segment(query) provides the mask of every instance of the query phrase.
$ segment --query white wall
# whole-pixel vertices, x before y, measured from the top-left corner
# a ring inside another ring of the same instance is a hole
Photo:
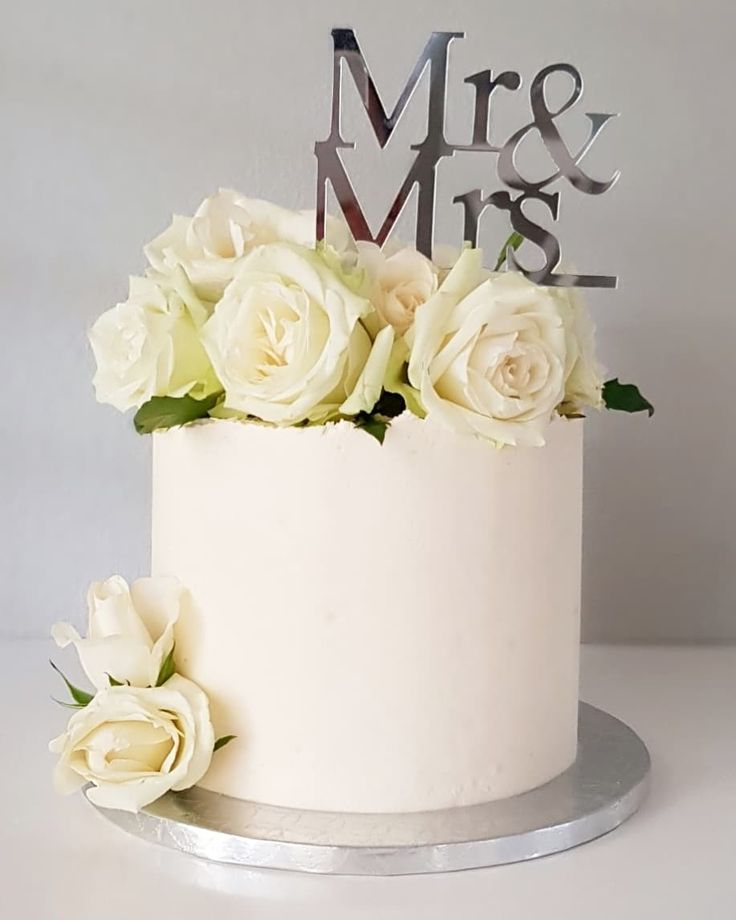
[[[515,0],[511,2],[432,0],[325,0],[100,2],[96,0],[5,0],[0,52],[2,120],[2,340],[0,630],[16,634],[42,634],[56,617],[79,616],[86,582],[118,569],[131,577],[147,569],[150,443],[132,433],[130,420],[94,403],[84,331],[98,313],[124,295],[127,273],[142,269],[141,245],[167,223],[172,210],[186,213],[220,184],[298,207],[313,204],[314,142],[328,134],[331,26],[354,26],[385,99],[394,100],[431,29],[464,29],[469,37],[453,46],[450,133],[467,133],[472,94],[461,78],[484,67],[520,69],[526,84],[543,64],[564,60],[577,64],[586,79],[586,96],[573,123],[586,111],[620,111],[623,116],[605,130],[587,163],[601,177],[618,165],[624,176],[612,193],[595,200],[564,189],[560,231],[567,254],[581,270],[619,273],[620,291],[591,294],[602,356],[611,371],[638,382],[657,407],[655,419],[607,415],[588,422],[584,602],[587,638],[637,640],[736,639],[736,421],[734,288],[729,276],[734,260],[733,4],[728,0],[618,0]],[[355,164],[357,186],[372,195],[377,215],[393,187],[364,143],[364,161]],[[387,158],[395,169],[405,163],[414,114]],[[456,240],[459,212],[445,205],[440,228]],[[500,126],[520,125],[528,110],[521,95]],[[464,183],[472,168],[453,164],[447,183]]]

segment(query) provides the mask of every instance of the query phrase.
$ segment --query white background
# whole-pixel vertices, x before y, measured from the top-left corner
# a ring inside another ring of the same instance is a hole
[[[658,409],[654,419],[608,415],[591,419],[587,428],[584,582],[585,634],[600,640],[736,640],[736,505],[734,250],[733,40],[736,15],[731,1],[619,0],[513,0],[413,0],[268,1],[4,0],[0,41],[2,297],[0,633],[42,636],[57,617],[80,619],[86,583],[117,570],[130,578],[148,569],[149,443],[132,432],[131,420],[94,402],[85,332],[97,314],[125,295],[127,274],[143,269],[141,246],[168,223],[172,210],[189,214],[203,196],[224,185],[293,206],[314,204],[314,142],[329,132],[330,27],[353,26],[387,106],[392,106],[431,29],[465,30],[468,37],[452,46],[448,137],[461,142],[469,139],[472,92],[462,78],[481,69],[518,69],[527,87],[536,70],[550,62],[571,61],[586,79],[586,98],[566,117],[571,139],[585,130],[584,111],[619,111],[585,162],[591,174],[605,179],[618,166],[623,178],[611,193],[594,199],[564,187],[559,235],[568,258],[582,271],[619,274],[620,290],[590,294],[603,361],[621,379],[636,381]],[[356,117],[346,120],[363,145],[349,167],[374,219],[379,216],[408,161],[407,146],[421,139],[423,90],[383,161]],[[459,242],[460,215],[451,195],[494,177],[494,164],[456,159],[441,175],[440,231],[447,241]],[[530,119],[525,88],[502,104],[497,127],[503,136]],[[489,223],[487,241],[494,253],[507,228]]]

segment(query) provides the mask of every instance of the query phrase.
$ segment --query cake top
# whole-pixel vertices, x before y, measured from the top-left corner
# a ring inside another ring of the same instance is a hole
[[[128,298],[103,314],[92,327],[90,338],[97,365],[94,382],[98,400],[124,411],[136,409],[136,429],[144,433],[205,417],[256,420],[274,425],[320,425],[346,418],[381,440],[391,419],[405,411],[431,418],[460,433],[479,436],[499,445],[543,445],[545,431],[555,415],[580,416],[589,407],[654,411],[635,387],[604,378],[596,357],[592,324],[578,293],[572,288],[540,286],[516,271],[503,271],[508,251],[521,240],[512,237],[489,269],[483,265],[482,250],[470,247],[431,260],[411,246],[354,241],[341,220],[328,219],[324,242],[314,245],[314,214],[290,211],[227,189],[205,199],[192,217],[179,217],[144,249],[149,265],[144,276],[131,278]]]
[[[523,83],[517,71],[482,71],[465,78],[476,94],[471,143],[458,144],[446,138],[445,114],[449,48],[460,32],[433,32],[389,115],[352,29],[334,29],[332,111],[329,137],[317,144],[317,212],[293,211],[225,188],[203,201],[192,217],[175,216],[170,226],[144,249],[149,264],[144,277],[131,278],[128,298],[98,318],[89,335],[97,363],[95,385],[98,399],[123,411],[136,408],[136,430],[147,432],[205,417],[256,420],[276,426],[322,425],[346,418],[382,441],[390,420],[405,411],[435,420],[459,433],[483,438],[497,445],[544,445],[545,430],[556,415],[577,417],[591,407],[654,412],[635,386],[605,379],[595,354],[592,323],[574,289],[581,287],[615,287],[616,276],[557,273],[561,252],[556,236],[526,215],[523,205],[530,199],[542,204],[556,221],[560,194],[549,190],[562,181],[585,195],[602,195],[619,177],[595,178],[580,163],[612,114],[588,113],[588,138],[579,150],[568,149],[557,124],[583,94],[581,74],[570,64],[546,65],[530,82],[529,101],[532,117],[499,146],[489,140],[491,96],[499,90],[516,93]],[[425,72],[428,76],[427,134],[412,147],[417,155],[377,235],[372,235],[339,152],[355,145],[343,138],[341,120],[343,71],[351,76],[380,149],[386,146]],[[464,248],[441,254],[433,245],[438,162],[444,157],[481,152],[495,157],[502,191],[471,190],[453,199],[464,211]],[[513,232],[487,266],[477,245],[480,216],[489,208],[507,212]],[[516,161],[516,152],[530,135],[538,135],[554,169],[534,178],[522,172]],[[387,239],[414,187],[418,191],[415,247]],[[547,101],[547,83],[559,76],[569,82],[569,96],[554,109]],[[514,254],[526,242],[543,253],[543,266],[529,270]],[[334,189],[344,220],[326,215],[327,184]]]

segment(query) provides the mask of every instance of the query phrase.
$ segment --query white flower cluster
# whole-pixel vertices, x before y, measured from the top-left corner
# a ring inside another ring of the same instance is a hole
[[[458,430],[485,437],[498,444],[542,445],[545,429],[556,412],[569,415],[601,404],[602,379],[593,354],[593,332],[587,315],[570,291],[537,286],[518,273],[485,271],[480,250],[465,249],[447,271],[410,247],[381,249],[373,244],[353,243],[342,222],[328,219],[326,243],[314,247],[314,214],[291,211],[223,189],[203,202],[192,218],[176,216],[168,229],[144,248],[150,266],[145,278],[131,278],[129,298],[99,318],[89,334],[97,363],[95,382],[98,399],[124,410],[141,407],[154,396],[209,398],[210,414],[255,419],[277,425],[316,424],[373,413],[383,391],[401,394],[408,409]]]
[[[135,812],[170,790],[183,790],[199,782],[209,767],[215,745],[207,696],[196,684],[173,671],[174,630],[186,592],[174,578],[142,578],[129,586],[118,575],[90,586],[88,597],[89,617],[87,638],[82,638],[69,623],[57,623],[51,633],[59,646],[75,645],[82,667],[97,692],[88,694],[71,685],[77,708],[64,733],[52,741],[49,750],[60,755],[54,773],[54,784],[59,792],[70,793],[91,782],[87,795],[96,805]]]

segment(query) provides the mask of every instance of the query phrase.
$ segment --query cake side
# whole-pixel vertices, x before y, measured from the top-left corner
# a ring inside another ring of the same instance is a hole
[[[383,446],[349,424],[296,429],[213,421],[154,434],[152,573],[177,576],[191,589],[192,605],[178,625],[177,658],[180,670],[208,691],[215,725],[238,736],[215,760],[201,785],[236,797],[290,807],[352,812],[407,812],[474,804],[520,793],[557,776],[575,760],[577,724],[582,460],[582,422],[558,420],[549,428],[547,448],[502,450],[406,414],[393,423]]]

